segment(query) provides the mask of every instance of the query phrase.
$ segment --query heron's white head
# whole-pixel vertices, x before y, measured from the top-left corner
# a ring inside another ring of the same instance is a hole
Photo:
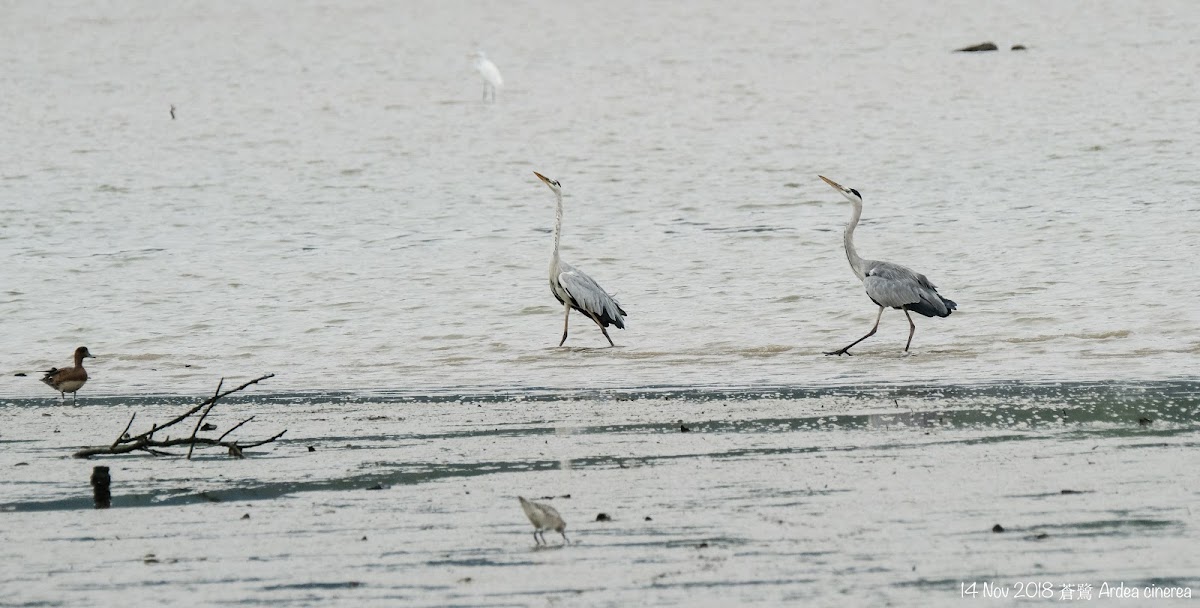
[[[535,171],[533,173],[542,181],[557,195],[561,195],[561,184],[557,181],[547,177]]]
[[[823,176],[819,175],[820,179],[821,179],[833,188],[841,193],[849,200],[853,203],[860,204],[862,203],[862,198],[860,193],[856,189],[844,187],[837,183]]]

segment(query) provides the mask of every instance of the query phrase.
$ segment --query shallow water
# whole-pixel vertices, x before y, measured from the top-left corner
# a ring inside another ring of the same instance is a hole
[[[1200,327],[1191,268],[1199,255],[1195,51],[1200,12],[1190,2],[844,3],[687,3],[261,2],[240,6],[80,3],[10,5],[0,23],[0,320],[0,509],[1,603],[62,605],[121,602],[130,587],[210,603],[478,605],[537,604],[949,604],[966,580],[1196,585],[1195,455]],[[117,509],[91,512],[85,483],[91,463],[63,458],[81,445],[110,442],[135,409],[148,425],[226,383],[276,373],[238,404],[260,417],[239,432],[250,438],[288,428],[284,440],[238,462],[213,454],[192,462],[144,457],[113,458]],[[912,355],[902,355],[906,321],[894,310],[853,358],[821,356],[865,333],[875,313],[840,249],[850,205],[815,176],[821,173],[863,192],[866,206],[857,244],[864,257],[904,263],[929,276],[960,309],[947,319],[919,319]],[[576,314],[567,348],[557,348],[562,314],[546,286],[554,200],[533,169],[562,181],[567,199],[562,254],[615,292],[630,316],[613,349]],[[533,551],[515,495],[553,496],[578,546]],[[95,353],[78,408],[62,407],[34,371],[62,365],[80,343]],[[483,47],[506,76],[496,104],[484,104],[465,54]],[[952,54],[949,49],[988,39],[1029,45],[1026,53]]]
[[[277,372],[296,389],[579,388],[657,385],[836,384],[869,380],[932,382],[1194,378],[1200,322],[1187,269],[1199,255],[1193,117],[1200,113],[1191,72],[1198,12],[1187,2],[1101,8],[1091,3],[1020,3],[1003,7],[817,4],[802,11],[790,4],[566,7],[555,4],[352,3],[340,8],[267,2],[215,13],[208,7],[17,5],[0,26],[10,94],[0,101],[0,177],[3,343],[1,395],[46,395],[39,383],[11,374],[61,365],[80,342],[97,354],[87,394],[195,393],[223,375]],[[914,357],[901,358],[906,321],[894,310],[853,360],[820,357],[866,332],[876,311],[845,263],[840,238],[850,205],[815,177],[819,172],[861,190],[866,200],[858,247],[864,257],[902,262],[926,274],[961,308],[949,319],[919,319]],[[566,192],[564,255],[618,295],[631,317],[614,351],[577,316],[567,352],[556,348],[562,316],[546,285],[554,200],[532,170],[560,179]],[[487,49],[509,83],[493,106],[479,103],[479,83],[464,57],[477,44]],[[1029,44],[1027,53],[952,54],[947,49],[983,38]]]

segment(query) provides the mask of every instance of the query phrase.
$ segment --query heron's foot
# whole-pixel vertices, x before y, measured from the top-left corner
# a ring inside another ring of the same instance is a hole
[[[824,355],[829,356],[834,356],[832,355],[840,356],[844,354],[847,356],[854,356],[849,352],[848,348],[844,348],[836,351],[832,351],[824,352]]]

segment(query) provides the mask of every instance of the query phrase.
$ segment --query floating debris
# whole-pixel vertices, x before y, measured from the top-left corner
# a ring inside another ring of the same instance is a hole
[[[997,45],[991,42],[982,43],[957,49],[955,52],[978,52],[997,51],[998,49]]]

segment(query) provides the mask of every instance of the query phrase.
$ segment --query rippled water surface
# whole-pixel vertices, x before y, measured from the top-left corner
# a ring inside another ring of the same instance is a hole
[[[1200,249],[1196,65],[1200,12],[1191,2],[695,2],[681,3],[423,2],[85,3],[11,3],[0,25],[0,395],[0,497],[5,599],[67,605],[120,596],[124,584],[196,590],[209,602],[476,604],[688,602],[948,603],[966,576],[1196,585],[1196,388],[1200,325],[1193,274]],[[230,379],[277,374],[238,407],[259,413],[247,436],[289,428],[284,441],[237,463],[212,456],[191,464],[136,455],[113,460],[119,508],[101,514],[86,510],[88,463],[62,459],[81,445],[111,442],[134,410],[149,425]],[[845,262],[841,232],[851,208],[817,173],[860,190],[866,203],[857,246],[864,257],[902,263],[928,275],[960,308],[948,319],[919,318],[911,356],[902,356],[907,322],[894,310],[853,358],[822,356],[867,332],[876,310]],[[567,348],[557,348],[562,313],[546,285],[555,199],[531,171],[561,180],[566,195],[563,255],[615,293],[630,316],[613,349],[576,314]],[[514,497],[554,495],[580,546],[534,552]],[[60,406],[35,371],[64,364],[81,343],[94,353],[79,409]],[[496,104],[485,104],[466,54],[482,47],[506,77]],[[955,55],[950,49],[989,39],[1029,51]],[[590,522],[599,510],[614,514],[612,526]]]

